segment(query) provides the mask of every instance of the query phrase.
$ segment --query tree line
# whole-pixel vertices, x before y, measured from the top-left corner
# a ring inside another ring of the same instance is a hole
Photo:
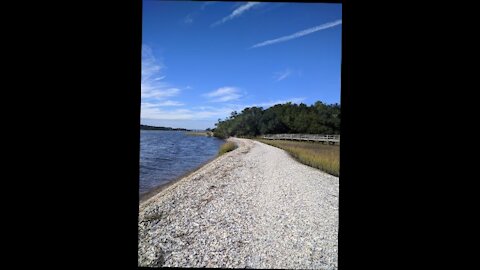
[[[326,104],[320,101],[316,101],[313,105],[309,106],[305,104],[293,104],[289,102],[285,104],[278,104],[265,110],[261,107],[254,107],[246,108],[238,114],[235,110],[230,116],[223,120],[219,119],[213,130],[215,136],[221,138],[226,138],[230,136],[255,136],[267,134],[293,133],[316,134],[340,134],[340,105],[336,103],[334,104]]]
[[[141,123],[140,128],[142,130],[160,130],[177,131],[192,131],[184,128],[180,128],[162,127],[157,127],[155,126],[143,125]]]

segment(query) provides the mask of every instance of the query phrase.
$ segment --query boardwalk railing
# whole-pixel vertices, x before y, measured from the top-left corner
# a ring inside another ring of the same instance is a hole
[[[308,134],[267,134],[262,137],[262,138],[272,140],[292,140],[307,141],[322,142],[331,143],[335,144],[335,143],[339,144],[340,142],[340,135],[328,135]]]

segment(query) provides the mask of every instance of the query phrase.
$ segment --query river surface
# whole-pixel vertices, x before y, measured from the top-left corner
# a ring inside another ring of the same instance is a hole
[[[202,165],[216,156],[220,147],[225,141],[212,137],[187,135],[184,131],[163,131],[141,130],[140,149],[140,184],[139,193],[141,195],[161,185],[165,184]]]

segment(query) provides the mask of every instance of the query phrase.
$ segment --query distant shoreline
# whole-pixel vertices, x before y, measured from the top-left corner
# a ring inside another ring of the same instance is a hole
[[[140,126],[140,130],[158,130],[175,131],[191,131],[191,130],[183,128],[179,128],[163,127],[158,127],[154,126],[144,125],[141,124]]]

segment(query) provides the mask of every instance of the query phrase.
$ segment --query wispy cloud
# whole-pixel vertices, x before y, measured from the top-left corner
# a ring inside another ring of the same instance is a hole
[[[218,2],[212,1],[208,2],[204,2],[200,7],[200,8],[191,13],[187,14],[182,20],[184,24],[189,25],[193,23],[195,19],[207,6],[217,3]]]
[[[156,75],[158,75],[160,72],[164,67],[159,63],[158,63],[153,55],[152,49],[148,46],[144,44],[142,46],[142,71],[141,69],[142,77],[142,81],[145,81],[150,79]]]
[[[248,107],[263,107],[264,109],[279,104],[284,104],[288,102],[297,103],[301,102],[306,99],[302,97],[296,97],[298,98],[293,98],[250,104],[226,104],[219,107],[205,106],[197,106],[190,109],[182,109],[168,110],[162,109],[159,104],[147,103],[142,103],[142,108],[141,117],[145,119],[168,120],[203,120],[223,118],[227,117],[231,112],[235,111],[239,112]]]
[[[142,72],[141,87],[141,98],[142,102],[141,106],[142,114],[144,110],[151,110],[161,106],[161,107],[174,106],[181,106],[185,104],[172,100],[166,100],[169,98],[179,95],[181,91],[179,88],[171,86],[171,85],[163,80],[167,77],[161,73],[165,67],[155,59],[151,48],[146,45],[142,45],[142,67],[141,74]]]
[[[184,19],[184,23],[186,24],[190,24],[193,23],[193,16],[192,14],[188,14]]]
[[[250,48],[256,48],[265,46],[281,42],[283,42],[301,37],[315,32],[333,27],[342,24],[342,20],[338,20],[331,22],[327,23],[307,29],[300,31],[290,35],[281,37],[276,39],[268,40],[254,45]]]
[[[186,105],[180,102],[170,100],[166,100],[168,101],[154,103],[148,102],[142,102],[141,104],[141,108],[143,109],[147,109],[163,107],[172,106],[181,106]]]
[[[207,6],[218,3],[217,1],[207,1],[209,2],[204,2],[201,7],[201,10],[205,9]]]
[[[150,98],[163,99],[168,97],[172,97],[177,95],[180,93],[180,89],[176,88],[166,88],[160,89],[153,87],[149,85],[142,85],[142,98]]]
[[[257,2],[249,2],[245,4],[244,4],[237,8],[229,15],[216,22],[211,25],[213,27],[219,25],[237,17],[241,15],[253,7],[261,3]]]
[[[224,106],[219,108],[215,108],[201,109],[198,108],[194,110],[190,109],[183,109],[167,110],[163,109],[159,106],[142,106],[141,118],[145,119],[166,120],[214,120],[225,117],[227,115],[232,111],[233,111],[231,107]]]
[[[145,119],[168,120],[182,120],[193,119],[193,115],[190,110],[186,109],[166,110],[163,109],[157,106],[153,107],[142,107],[141,114],[141,118]]]
[[[292,74],[292,71],[289,69],[284,70],[286,71],[276,72],[274,75],[275,80],[278,81],[279,81],[283,80],[288,77]]]
[[[176,101],[169,100],[162,102],[158,103],[158,106],[182,106],[186,104]]]
[[[203,129],[208,127],[212,128],[218,119],[224,119],[230,115],[234,111],[240,112],[244,109],[250,107],[262,107],[265,109],[274,105],[288,103],[286,102],[299,103],[306,99],[302,97],[300,97],[286,99],[262,102],[261,103],[247,104],[234,104],[230,103],[219,106],[195,106],[189,109],[181,109],[167,110],[163,108],[158,104],[150,103],[142,103],[141,118],[141,123],[151,123],[157,125],[161,125],[174,127],[193,128]]]
[[[229,101],[236,100],[241,97],[241,95],[238,88],[234,87],[226,86],[228,87],[221,87],[216,90],[205,94],[203,95],[209,98],[211,102],[224,102]]]

